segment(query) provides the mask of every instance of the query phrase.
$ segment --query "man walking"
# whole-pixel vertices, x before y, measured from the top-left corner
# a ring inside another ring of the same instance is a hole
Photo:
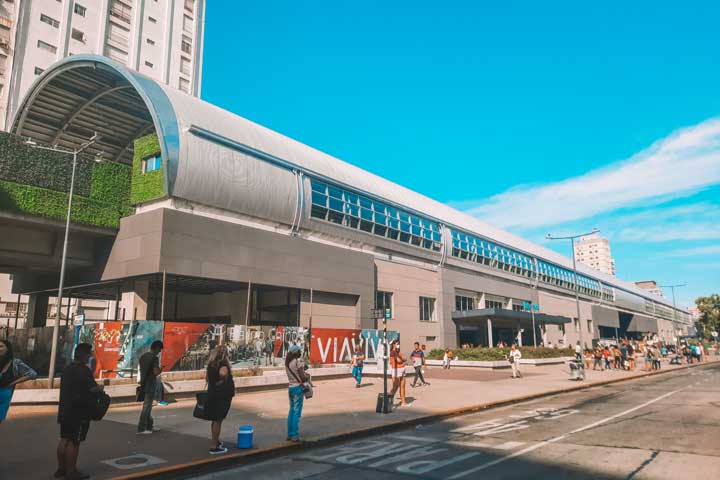
[[[138,426],[137,434],[142,435],[151,434],[159,429],[154,428],[152,415],[151,414],[158,378],[161,372],[158,356],[163,348],[163,341],[156,340],[151,345],[150,350],[141,356],[139,360],[140,376],[140,395],[143,401],[143,405]]]
[[[513,344],[510,352],[508,357],[508,361],[510,362],[512,369],[512,378],[518,378],[522,377],[519,366],[522,355],[520,351],[515,344]]]
[[[87,417],[87,408],[93,398],[93,394],[103,390],[103,386],[96,384],[88,364],[92,354],[92,345],[85,343],[79,343],[75,350],[73,362],[64,369],[61,377],[60,392],[57,421],[60,425],[61,438],[56,451],[58,463],[58,468],[54,475],[55,478],[63,477],[67,480],[81,480],[89,478],[89,475],[77,469],[77,462],[79,454],[80,443],[85,440],[89,429],[90,421]]]
[[[417,383],[418,379],[420,379],[421,385],[431,385],[425,381],[422,370],[426,363],[425,358],[424,352],[422,351],[418,342],[414,342],[414,349],[410,356],[415,372],[415,376],[411,387],[415,387]]]
[[[365,357],[362,353],[361,349],[361,345],[359,343],[355,345],[353,354],[351,358],[352,374],[356,381],[356,388],[360,388],[362,379],[362,372],[364,364]]]

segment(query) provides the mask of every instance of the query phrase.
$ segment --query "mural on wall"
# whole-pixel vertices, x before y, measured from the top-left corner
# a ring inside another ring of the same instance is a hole
[[[334,329],[318,328],[312,330],[312,339],[310,353],[310,364],[322,364],[345,363],[349,362],[356,344],[359,344],[366,357],[366,361],[374,361],[383,356],[382,330],[370,329]],[[388,331],[388,343],[399,338],[399,333],[394,331]]]

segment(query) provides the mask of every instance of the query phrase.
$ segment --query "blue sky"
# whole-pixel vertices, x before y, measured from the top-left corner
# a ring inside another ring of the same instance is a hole
[[[545,233],[571,233],[597,227],[611,242],[619,277],[628,280],[654,279],[662,283],[688,283],[677,291],[679,303],[690,305],[696,296],[720,291],[720,36],[717,32],[720,1],[626,2],[519,1],[497,2],[455,1],[246,1],[214,0],[208,2],[202,98],[382,176],[543,244]],[[569,255],[569,246],[550,242],[547,246]]]

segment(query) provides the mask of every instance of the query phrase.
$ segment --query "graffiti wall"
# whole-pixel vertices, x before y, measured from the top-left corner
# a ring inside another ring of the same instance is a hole
[[[345,363],[349,362],[355,346],[359,343],[367,361],[373,361],[383,356],[382,330],[368,329],[361,330],[353,329],[331,329],[319,328],[312,331],[310,354],[309,356],[311,364],[322,364]],[[394,331],[388,331],[388,343],[399,338],[399,333]]]

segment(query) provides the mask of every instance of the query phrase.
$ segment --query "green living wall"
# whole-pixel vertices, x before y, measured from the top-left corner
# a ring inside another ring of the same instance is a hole
[[[21,138],[5,132],[0,132],[0,210],[60,220],[66,219],[68,195],[72,170],[72,159],[71,155],[33,148],[25,144]],[[120,219],[132,213],[130,202],[131,170],[130,166],[105,160],[101,164],[81,154],[76,170],[71,221],[97,227],[118,228]]]
[[[143,160],[160,154],[161,152],[159,141],[155,133],[136,139],[134,143],[134,156],[132,170],[132,184],[130,201],[132,205],[135,205],[166,196],[164,174],[164,166],[157,170],[151,172],[143,173]]]

